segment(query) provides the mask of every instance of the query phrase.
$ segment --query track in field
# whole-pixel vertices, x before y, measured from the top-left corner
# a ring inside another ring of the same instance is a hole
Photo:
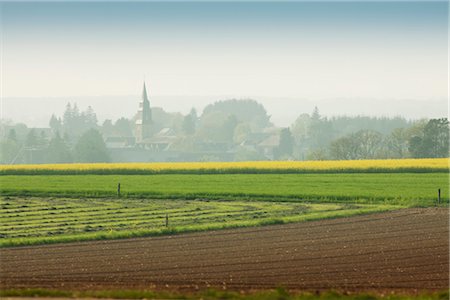
[[[283,287],[290,289],[315,290],[329,289],[348,290],[405,290],[409,291],[445,289],[449,287],[449,209],[421,208],[347,218],[252,228],[216,231],[170,236],[108,241],[102,241],[0,249],[1,268],[0,277],[0,288],[37,287],[67,289],[143,288],[148,289],[193,289],[211,287],[244,290]]]

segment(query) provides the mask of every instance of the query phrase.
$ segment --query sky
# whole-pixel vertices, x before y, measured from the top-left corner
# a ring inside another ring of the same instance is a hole
[[[279,97],[293,101],[323,99],[357,98],[372,99],[412,99],[425,102],[434,99],[448,99],[448,1],[424,2],[239,2],[184,2],[0,2],[1,95],[3,99],[18,97],[80,97],[140,95],[143,79],[147,82],[150,97],[176,97],[245,98],[266,98],[276,102]],[[289,104],[284,109],[289,113]]]

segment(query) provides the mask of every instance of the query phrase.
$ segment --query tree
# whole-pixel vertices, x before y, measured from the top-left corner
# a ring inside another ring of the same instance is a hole
[[[82,135],[75,146],[74,156],[78,162],[110,162],[110,157],[108,151],[101,135],[96,129],[91,128]]]
[[[116,133],[118,136],[129,137],[133,135],[131,123],[129,119],[125,118],[121,117],[123,118],[119,118],[114,124],[114,129]]]
[[[234,141],[233,140],[234,132],[236,127],[238,123],[238,121],[235,115],[229,115],[228,117],[223,124],[222,129],[223,134],[225,138],[225,141],[230,142]]]
[[[201,139],[205,141],[226,142],[232,143],[233,139],[234,131],[238,123],[236,116],[232,115],[227,115],[222,112],[216,111],[202,116],[198,129],[196,132],[196,136]]]
[[[339,160],[350,160],[358,158],[358,145],[354,137],[354,133],[337,139],[331,142],[330,147],[330,154],[332,159]]]
[[[31,129],[28,133],[26,137],[25,144],[26,147],[34,147],[38,145],[39,144],[38,139],[38,138],[34,129]]]
[[[382,146],[383,137],[382,137],[381,133],[377,132],[373,130],[361,130],[354,134],[355,141],[358,146],[358,152],[357,159],[369,159],[378,158],[378,154]]]
[[[449,157],[449,122],[447,118],[443,118],[439,119],[431,119],[426,125],[423,130],[422,134],[417,135],[412,137],[409,142],[409,149],[413,157],[424,157],[430,158],[445,157]]]
[[[383,138],[380,133],[372,130],[361,130],[359,131],[345,136],[337,139],[331,142],[330,147],[330,154],[332,159],[342,160],[359,159],[370,159],[377,158],[382,147]]]
[[[325,146],[327,146],[332,139],[333,134],[332,129],[332,123],[327,120],[327,118],[321,116],[317,107],[316,106],[311,116],[311,120],[309,125],[307,137],[308,137],[307,141],[308,145],[311,149],[315,149],[322,148]]]
[[[280,158],[288,156],[288,157],[292,155],[293,151],[294,141],[291,133],[289,128],[283,128],[280,133],[280,140],[279,145],[276,152],[276,158]]]
[[[49,125],[52,130],[54,133],[59,132],[62,128],[62,124],[61,119],[58,119],[53,113],[49,122]]]
[[[97,122],[98,122],[96,114],[91,106],[88,106],[88,107],[85,112],[83,112],[85,126],[88,128],[96,128],[97,126]]]
[[[251,128],[249,124],[247,123],[239,123],[235,128],[233,136],[233,142],[236,144],[241,144],[247,137],[251,132]]]
[[[220,113],[226,116],[233,115],[237,118],[238,123],[245,122],[249,123],[254,131],[271,126],[270,117],[264,107],[259,103],[253,100],[248,99],[244,100],[231,99],[231,100],[218,101],[205,107],[205,108],[200,119],[201,121],[208,116],[216,113]]]
[[[60,137],[59,132],[56,132],[55,136],[51,139],[49,145],[47,149],[47,154],[46,161],[49,163],[69,163],[73,161],[71,153],[68,147],[62,138]]]
[[[78,137],[87,130],[91,128],[97,128],[97,118],[95,113],[90,105],[84,112],[80,113],[76,103],[72,106],[69,102],[66,106],[66,109],[63,116],[63,128],[66,133],[73,137]]]
[[[15,129],[10,129],[8,133],[8,137],[0,143],[0,163],[4,164],[8,164],[13,163],[17,156],[18,156],[20,149],[20,145],[18,144],[17,137]]]
[[[13,128],[9,130],[7,139],[13,141],[17,143],[18,142],[17,137],[16,130]]]
[[[449,122],[447,118],[442,118],[440,119],[431,119],[425,127],[424,132],[424,142],[426,146],[428,157],[449,157]]]
[[[389,150],[389,157],[394,158],[403,158],[407,156],[408,152],[408,131],[404,128],[395,128],[387,138],[387,146]]]
[[[423,137],[419,136],[416,135],[416,136],[411,137],[409,141],[409,153],[410,151],[412,157],[417,158],[421,158],[426,157],[426,148],[424,147],[425,145],[423,141]]]
[[[184,133],[188,135],[192,135],[195,133],[197,117],[197,114],[194,108],[192,108],[191,112],[183,118],[182,129]]]
[[[106,119],[103,123],[100,129],[102,134],[105,136],[112,136],[114,133],[114,126],[111,120],[110,119]]]

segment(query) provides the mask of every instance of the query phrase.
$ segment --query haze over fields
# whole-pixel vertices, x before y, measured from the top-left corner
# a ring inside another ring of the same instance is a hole
[[[148,85],[151,105],[161,107],[167,111],[188,113],[193,106],[200,112],[208,103],[231,98],[251,98],[263,103],[277,126],[289,126],[301,113],[310,113],[315,105],[327,116],[339,114],[393,116],[399,115],[412,119],[442,117],[447,114],[448,51],[448,7],[445,1],[431,2],[360,2],[312,3],[308,2],[258,3],[171,2],[95,3],[0,3],[2,117],[33,126],[47,126],[51,113],[61,114],[69,101],[78,103],[81,108],[91,104],[101,121],[107,118],[132,117],[136,110],[144,77]]]
[[[277,126],[284,127],[290,126],[301,113],[311,113],[315,106],[319,107],[323,115],[327,116],[340,115],[360,115],[393,117],[402,116],[408,119],[437,118],[447,116],[447,99],[432,99],[428,101],[414,100],[392,100],[386,99],[382,100],[366,99],[323,99],[315,101],[308,99],[284,98],[251,97],[264,105],[271,117],[271,121]],[[68,102],[75,103],[82,107],[92,106],[96,112],[100,123],[107,119],[115,120],[121,117],[132,118],[136,112],[141,95],[124,96],[71,97],[51,98],[5,98],[3,102],[4,118],[15,122],[22,122],[34,127],[47,127],[52,113],[62,115]],[[150,101],[152,106],[160,107],[169,112],[180,112],[187,115],[193,106],[200,113],[205,106],[219,100],[230,99],[230,96],[150,96]]]

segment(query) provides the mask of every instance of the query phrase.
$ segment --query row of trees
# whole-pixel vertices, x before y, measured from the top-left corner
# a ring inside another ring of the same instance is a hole
[[[68,139],[60,136],[58,131],[49,140],[41,136],[37,136],[34,129],[30,130],[23,142],[17,138],[16,130],[14,128],[9,130],[8,137],[0,142],[0,163],[4,164],[19,163],[60,163],[83,162],[107,162],[111,160],[107,149],[100,132],[95,129],[89,129],[80,136],[76,143],[72,147]]]
[[[29,129],[23,124],[17,124],[14,126],[8,126],[2,123],[2,129],[9,127],[8,134],[0,141],[0,162],[5,164],[16,163],[44,163],[87,162],[105,162],[110,160],[109,154],[98,127],[96,114],[90,106],[84,111],[80,112],[76,104],[72,105],[68,103],[62,118],[58,118],[52,114],[49,124],[51,131],[43,129]],[[121,129],[123,121],[119,120],[117,128]]]
[[[317,107],[311,116],[306,114],[300,116],[291,127],[295,144],[292,156],[296,159],[335,159],[339,160],[352,159],[363,159],[421,157],[447,157],[449,153],[449,124],[447,119],[438,119],[411,121],[399,118],[343,117],[335,117],[330,119],[320,116]]]

